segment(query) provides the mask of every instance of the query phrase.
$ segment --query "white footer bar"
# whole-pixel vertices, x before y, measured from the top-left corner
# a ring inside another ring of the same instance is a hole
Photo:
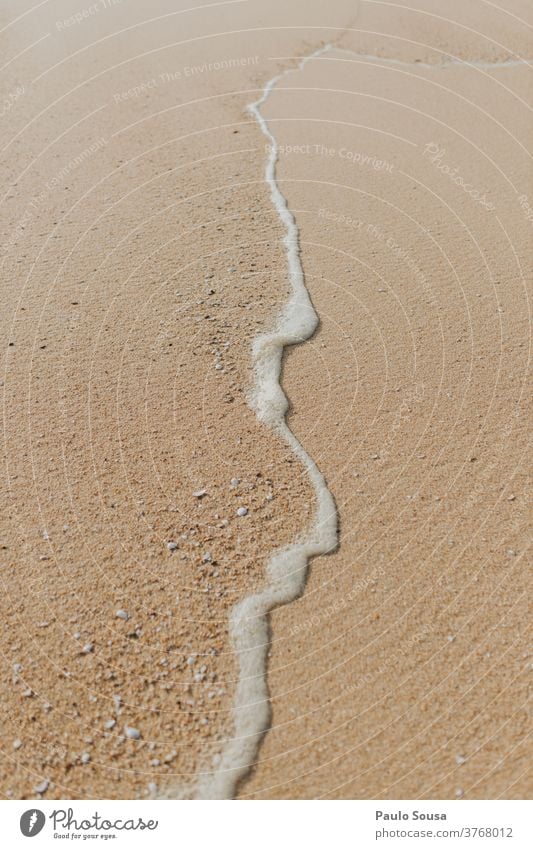
[[[420,849],[455,847],[506,847],[510,849],[531,849],[533,845],[533,804],[526,801],[312,801],[245,801],[241,802],[127,801],[113,800],[91,801],[4,801],[0,803],[3,845],[44,847],[76,844],[80,845],[128,847],[184,847],[190,849],[300,849],[366,849],[366,847]]]

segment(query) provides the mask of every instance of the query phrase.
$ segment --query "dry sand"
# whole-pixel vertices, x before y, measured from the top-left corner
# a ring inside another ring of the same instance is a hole
[[[526,3],[508,0],[502,12],[482,2],[442,4],[425,0],[417,10],[377,3],[238,3],[180,12],[172,2],[98,4],[79,22],[63,24],[75,11],[70,3],[50,3],[31,13],[14,1],[4,4],[0,22],[4,47],[2,149],[2,298],[4,458],[1,522],[2,614],[1,793],[16,798],[33,797],[44,780],[47,798],[124,798],[193,794],[197,774],[214,768],[233,727],[231,708],[238,671],[227,630],[231,606],[264,583],[264,562],[312,520],[314,494],[298,461],[256,418],[247,405],[252,338],[272,325],[289,292],[280,224],[264,180],[265,140],[245,109],[271,77],[327,42],[337,47],[282,79],[262,110],[282,148],[277,178],[298,223],[307,284],[322,324],[316,336],[286,356],[283,384],[292,402],[290,426],[325,474],[339,508],[341,543],[338,553],[314,561],[304,597],[273,613],[269,673],[273,720],[250,778],[239,787],[241,798],[376,798],[525,797],[528,793],[526,682],[532,666],[527,647],[526,381],[530,350],[531,225],[522,195],[531,203],[531,67],[482,64],[533,56],[533,19]],[[139,730],[141,739],[124,740],[124,725]],[[479,66],[450,64],[450,54]]]

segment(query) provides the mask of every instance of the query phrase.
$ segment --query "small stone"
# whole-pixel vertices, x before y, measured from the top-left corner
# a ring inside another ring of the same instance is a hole
[[[34,788],[35,793],[41,794],[45,793],[48,788],[50,783],[49,780],[45,779],[43,781],[36,786]]]
[[[129,619],[129,615],[125,610],[121,609],[120,609],[116,611],[116,617],[126,621]]]
[[[94,646],[92,643],[88,643],[83,646],[82,652],[85,654],[89,654],[93,652],[94,650]]]
[[[210,552],[207,552],[203,554],[202,558],[202,562],[207,563],[213,562],[212,561],[212,556]]]
[[[23,667],[21,663],[17,663],[13,664],[13,672],[16,674],[20,673],[22,671]]]
[[[23,744],[22,740],[18,739],[17,739],[13,741],[13,747],[16,751],[17,750],[21,748]]]
[[[125,735],[128,739],[137,740],[141,738],[141,734],[139,730],[135,728],[126,725],[124,728]]]
[[[84,752],[81,756],[81,761],[83,764],[87,764],[90,762],[91,758],[90,754],[88,752]]]
[[[512,494],[511,495],[507,497],[509,498],[507,500],[511,502],[516,500],[516,495]]]
[[[203,498],[207,493],[207,489],[202,489],[194,492],[193,493],[193,497],[196,498]]]
[[[150,765],[156,767],[160,765],[160,760],[157,758],[155,758],[150,760]]]
[[[167,543],[167,548],[170,552],[171,551],[177,550],[178,546],[177,542],[171,541]]]
[[[466,762],[466,758],[464,756],[460,755],[456,755],[455,758],[455,760],[456,764],[461,765],[465,763]]]
[[[249,512],[247,507],[242,506],[237,509],[237,516],[241,517],[245,517],[248,513]]]
[[[516,552],[515,550],[510,548],[511,549],[507,549],[507,552],[506,552],[508,556],[512,557],[516,556]]]
[[[157,784],[153,782],[150,782],[148,785],[148,790],[151,794],[155,794],[157,791]]]
[[[239,485],[240,483],[240,479],[235,477],[231,479],[230,484],[233,487],[235,487]]]
[[[110,730],[116,725],[116,721],[115,719],[111,719],[107,721],[106,721],[104,726],[106,730]]]
[[[455,792],[455,796],[458,798],[462,798],[464,795],[464,790],[461,788],[456,788]]]

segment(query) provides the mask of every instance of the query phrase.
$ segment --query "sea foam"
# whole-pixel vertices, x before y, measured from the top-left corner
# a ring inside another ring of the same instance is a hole
[[[284,242],[292,294],[278,317],[274,331],[257,336],[253,344],[253,386],[248,401],[259,419],[273,429],[288,445],[304,466],[314,487],[316,499],[314,521],[290,546],[274,551],[266,565],[267,584],[263,590],[245,598],[232,609],[230,617],[230,634],[239,665],[239,675],[233,707],[234,730],[222,753],[220,762],[215,771],[200,778],[196,798],[213,799],[233,798],[238,783],[248,772],[255,761],[261,740],[270,723],[270,707],[266,673],[269,633],[268,613],[275,607],[292,601],[300,595],[304,588],[309,559],[333,551],[338,545],[338,521],[334,500],[318,467],[288,427],[286,420],[289,402],[280,384],[283,348],[308,340],[317,328],[319,320],[306,289],[300,254],[298,227],[276,180],[276,165],[279,153],[278,144],[261,112],[261,108],[281,78],[300,69],[308,62],[331,48],[327,45],[304,58],[295,69],[287,70],[272,78],[265,86],[261,98],[247,106],[269,143],[265,179],[270,189],[272,202],[285,229]]]

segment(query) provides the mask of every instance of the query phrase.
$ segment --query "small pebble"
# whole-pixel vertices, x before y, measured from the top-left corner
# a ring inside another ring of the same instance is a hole
[[[15,663],[13,666],[13,670],[15,674],[17,674],[21,672],[23,668],[23,667],[21,663]]]
[[[169,551],[173,551],[177,549],[178,548],[178,544],[176,542],[172,541],[171,541],[167,543],[167,548]]]
[[[466,758],[464,756],[460,755],[456,755],[455,758],[455,760],[456,764],[461,765],[465,763],[466,762]]]
[[[148,785],[148,789],[151,794],[155,794],[157,791],[157,784],[153,783],[155,782],[150,782]]]
[[[210,552],[207,552],[203,554],[202,559],[203,562],[206,563],[212,562],[212,556]]]
[[[44,779],[41,783],[34,787],[34,791],[39,794],[41,794],[45,793],[48,788],[50,783],[48,779]]]
[[[21,748],[23,744],[21,740],[20,739],[16,739],[13,743],[13,747],[16,751],[17,750]]]
[[[81,756],[81,762],[84,764],[86,764],[90,762],[91,758],[90,754],[88,752],[84,752]]]
[[[140,739],[141,735],[140,731],[137,729],[129,726],[125,726],[124,729],[125,736],[129,739],[137,740]]]
[[[120,609],[116,611],[116,617],[121,619],[125,621],[129,619],[129,615],[125,610],[121,609]]]
[[[464,790],[461,788],[457,788],[455,791],[455,796],[458,798],[462,798],[464,795]]]
[[[90,643],[88,643],[83,646],[82,652],[85,654],[89,654],[92,653],[94,649],[94,645]]]
[[[231,479],[230,483],[232,487],[235,487],[239,485],[241,480],[235,477]]]
[[[116,722],[116,720],[115,719],[111,719],[105,722],[105,729],[110,730],[115,726]]]
[[[207,490],[206,489],[202,489],[194,492],[193,493],[193,497],[197,498],[201,498],[205,496],[207,494]]]
[[[248,508],[243,506],[242,506],[237,509],[237,514],[239,517],[243,517],[247,515],[248,513]]]

